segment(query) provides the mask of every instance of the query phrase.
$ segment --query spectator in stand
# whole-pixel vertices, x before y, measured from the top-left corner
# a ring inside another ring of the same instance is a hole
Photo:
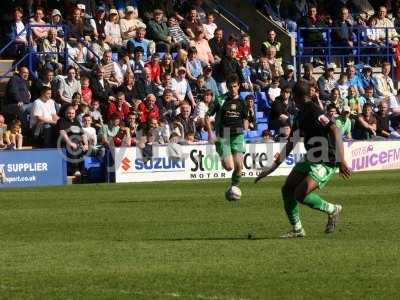
[[[287,11],[290,12],[290,15],[286,21],[288,29],[291,32],[296,32],[297,28],[297,24],[306,16],[309,9],[310,1],[306,0],[300,0],[296,1],[291,1],[287,7]]]
[[[188,52],[183,49],[180,49],[177,53],[177,55],[175,61],[173,62],[174,74],[171,74],[177,76],[178,74],[178,69],[181,67],[187,68],[188,54]]]
[[[172,89],[174,92],[174,96],[180,101],[178,102],[183,102],[186,98],[187,97],[190,101],[192,107],[195,107],[196,105],[194,98],[192,94],[190,86],[188,81],[186,78],[186,68],[184,67],[179,67],[178,70],[178,76],[172,79]]]
[[[208,89],[203,95],[203,100],[199,102],[194,111],[193,116],[195,118],[197,126],[200,128],[205,128],[206,125],[205,120],[206,113],[207,113],[213,100],[214,96],[212,91]]]
[[[391,64],[388,62],[384,62],[382,65],[382,73],[376,75],[375,79],[377,84],[376,89],[377,95],[380,100],[387,100],[389,104],[389,109],[393,112],[400,112],[400,108],[397,101],[396,97],[397,93],[394,87],[394,84],[390,74],[391,74]]]
[[[272,103],[271,108],[269,120],[269,129],[278,132],[282,124],[290,123],[291,119],[291,115],[295,114],[295,108],[292,102],[291,98],[292,94],[292,90],[289,88],[285,88],[282,92],[280,96],[276,98],[276,100]]]
[[[120,67],[118,63],[113,61],[112,58],[112,51],[110,50],[106,50],[108,51],[105,51],[102,58],[100,62],[100,65],[104,68],[105,74],[104,72],[104,77],[108,82],[111,86],[118,86],[122,83],[123,79],[123,75]]]
[[[183,30],[190,39],[194,39],[195,37],[195,32],[197,27],[202,26],[201,22],[199,21],[196,8],[192,7],[194,8],[191,8],[189,13],[188,15],[182,23]]]
[[[102,126],[99,133],[101,144],[107,148],[110,148],[110,146],[114,146],[114,137],[116,137],[120,130],[120,124],[121,120],[119,118],[118,114],[115,114],[111,115],[109,120],[108,123]]]
[[[39,25],[39,27],[32,27],[32,37],[35,49],[40,50],[44,39],[47,37],[49,28],[47,27],[41,26],[47,24],[43,19],[45,15],[44,13],[44,9],[41,7],[37,7],[35,11],[35,15],[34,16],[30,21],[30,25]]]
[[[197,14],[197,19],[198,19],[200,23],[206,23],[207,19],[207,15],[205,11],[202,7],[204,1],[202,0],[186,0],[188,1],[183,1],[182,6],[177,9],[182,15],[186,15],[190,14],[193,9],[195,9]]]
[[[158,91],[157,96],[159,96],[159,97],[163,95],[165,89],[172,89],[172,77],[170,73],[163,73],[161,76],[161,85],[158,86]]]
[[[103,57],[104,53],[105,52],[112,49],[110,47],[105,41],[105,37],[102,37],[102,36],[97,39],[94,40],[92,44],[93,53],[95,54],[96,59],[101,59],[99,58]]]
[[[281,90],[279,87],[279,77],[273,77],[273,78],[270,85],[269,86],[267,92],[268,98],[271,103],[273,103],[278,96],[281,95]]]
[[[178,128],[182,138],[184,138],[190,133],[195,133],[196,131],[196,123],[194,119],[191,115],[191,105],[187,102],[185,101],[180,104],[180,114],[175,118],[174,123],[177,127]]]
[[[174,45],[174,48],[179,49],[184,48],[182,49],[187,49],[190,41],[180,26],[175,16],[171,16],[168,20],[168,26],[169,34],[172,38],[172,41]]]
[[[219,92],[217,84],[215,80],[212,75],[213,71],[212,67],[210,66],[206,66],[203,71],[203,72],[205,79],[205,84],[206,88],[212,91],[214,96],[214,99],[220,95]]]
[[[237,74],[239,81],[243,88],[247,89],[249,87],[245,84],[244,80],[239,63],[236,59],[237,53],[237,49],[231,47],[227,49],[227,53],[222,59],[216,75],[216,80],[218,84],[219,89],[222,94],[226,93],[228,91],[226,85],[226,79],[233,74]]]
[[[294,87],[296,83],[294,76],[295,67],[292,65],[287,65],[283,75],[281,78],[280,83],[279,85],[282,90],[286,88],[289,88],[293,90]]]
[[[153,20],[149,21],[148,26],[149,33],[149,37],[156,43],[156,52],[170,52],[172,44],[172,38],[169,34],[169,30],[167,24],[163,20],[163,11],[159,9],[155,9],[153,13]]]
[[[116,100],[109,103],[107,110],[107,119],[110,119],[112,114],[117,114],[120,120],[125,121],[130,111],[130,107],[128,103],[126,102],[124,93],[120,92],[119,91],[116,95]]]
[[[251,130],[255,130],[256,128],[256,114],[254,109],[255,99],[253,94],[250,94],[245,97],[245,114],[249,124],[248,125],[248,129]]]
[[[343,61],[348,61],[348,55],[352,56],[353,40],[353,27],[351,19],[348,8],[342,7],[340,11],[340,15],[339,19],[334,21],[333,27],[340,28],[332,31],[332,45],[335,47],[339,47],[333,52],[337,55],[345,56]]]
[[[136,8],[132,6],[127,6],[126,8],[126,12],[125,17],[120,20],[121,33],[122,37],[122,41],[123,45],[127,45],[128,41],[135,38],[136,37],[136,33],[138,28],[146,28],[146,26],[142,21],[138,19],[138,12]]]
[[[214,37],[214,33],[217,28],[217,26],[214,22],[214,14],[212,13],[207,13],[207,22],[203,24],[204,31],[205,35],[205,38],[208,40],[212,39]]]
[[[105,23],[104,32],[106,37],[105,41],[109,44],[111,48],[114,52],[118,52],[120,51],[123,44],[122,43],[122,39],[121,28],[119,23],[119,19],[118,12],[116,9],[111,9],[109,13],[109,21]]]
[[[156,103],[156,98],[154,94],[151,94],[147,95],[145,100],[139,104],[138,109],[139,115],[140,113],[139,120],[139,125],[141,129],[145,128],[148,121],[152,118],[159,120],[160,118],[160,112],[158,107]]]
[[[139,46],[135,48],[133,54],[133,59],[130,63],[131,69],[134,74],[135,78],[136,81],[141,80],[139,79],[143,78],[144,64],[145,64],[143,60],[143,48],[140,46]]]
[[[81,11],[77,6],[73,11],[72,17],[70,21],[67,23],[68,27],[68,43],[72,46],[76,46],[79,41],[81,41],[81,39],[85,39],[86,41],[90,41],[92,36],[96,33],[94,29],[84,18]]]
[[[136,83],[139,99],[141,99],[141,100],[145,98],[150,94],[152,94],[156,95],[158,90],[158,88],[156,84],[152,81],[152,74],[150,69],[148,68],[144,68],[143,73],[143,78],[140,78]]]
[[[203,67],[207,66],[203,61],[198,58],[198,52],[196,48],[192,46],[188,50],[187,71],[187,78],[193,82],[196,81],[199,76],[203,74]]]
[[[271,73],[273,77],[279,77],[283,75],[284,74],[282,66],[278,59],[276,57],[276,49],[273,47],[271,47],[267,49],[265,58],[267,59]]]
[[[76,118],[75,109],[71,105],[67,105],[65,112],[65,115],[60,118],[57,123],[56,127],[56,131],[58,138],[58,143],[60,142],[61,147],[65,148],[68,160],[67,167],[67,171],[68,175],[81,176],[81,172],[83,169],[83,157],[88,150],[88,143],[87,136],[85,135],[81,125]]]
[[[160,56],[158,53],[154,53],[151,57],[151,60],[147,63],[145,64],[145,68],[148,68],[151,72],[151,82],[152,80],[155,84],[159,85],[161,84],[160,77],[161,73],[160,62]]]
[[[383,43],[386,43],[386,39],[388,40],[389,46],[390,47],[398,46],[397,45],[399,41],[398,35],[394,26],[393,22],[387,16],[387,8],[384,6],[380,6],[378,12],[378,16],[376,26],[378,31],[379,41]]]
[[[134,53],[137,48],[138,50],[138,46],[142,48],[142,50],[143,58],[142,56],[143,61],[147,61],[148,57],[150,57],[150,44],[151,42],[147,39],[145,39],[146,32],[146,28],[140,27],[136,30],[136,36],[127,41],[127,48],[130,53]]]
[[[129,146],[133,147],[136,146],[137,142],[137,115],[134,113],[132,112],[128,114],[127,130],[128,128],[127,132],[128,136],[129,134],[130,142]]]
[[[365,103],[369,103],[372,107],[374,111],[377,111],[377,108],[379,100],[373,96],[374,94],[374,88],[371,86],[369,86],[365,88],[365,92],[363,98],[364,96],[365,102]]]
[[[23,9],[19,6],[14,8],[14,17],[13,21],[10,25],[8,32],[9,40],[15,40],[15,41],[10,48],[10,52],[9,54],[13,57],[20,58],[24,55],[26,51],[26,47],[28,43],[26,27],[23,21]]]
[[[41,91],[44,86],[50,87],[52,91],[52,99],[57,100],[57,96],[58,92],[56,84],[54,80],[54,74],[53,70],[47,69],[42,72],[41,76],[42,77],[37,80],[33,80],[32,82],[31,91],[32,99],[36,99],[40,97],[40,95]]]
[[[42,51],[46,53],[54,52],[54,54],[44,54],[42,57],[41,62],[44,68],[50,68],[54,70],[59,75],[62,71],[63,66],[60,62],[64,49],[65,45],[63,39],[57,36],[57,31],[55,28],[51,28],[48,32],[48,36],[43,40]]]
[[[22,122],[24,127],[27,127],[28,121],[28,115],[32,106],[31,101],[31,95],[29,91],[29,85],[28,81],[29,75],[29,69],[23,66],[20,66],[17,73],[8,81],[6,88],[6,96],[3,103],[3,113],[10,115],[17,115]]]
[[[101,6],[97,7],[94,19],[94,30],[95,36],[99,39],[100,39],[104,40],[106,37],[104,30],[107,21],[106,18],[105,8],[104,6]]]
[[[172,56],[170,53],[165,53],[164,56],[161,61],[160,66],[160,70],[161,74],[165,74],[167,73],[171,75],[172,74],[174,74],[174,68]]]
[[[281,48],[281,44],[276,38],[276,32],[273,30],[269,30],[267,33],[267,39],[266,41],[262,43],[261,50],[261,51],[265,57],[267,54],[267,49],[274,47],[276,50],[276,57],[281,59],[282,57]]]
[[[162,97],[160,97],[157,103],[157,105],[160,111],[160,118],[168,122],[168,123],[172,123],[172,122],[176,116],[176,111],[178,107],[179,102],[178,100],[174,98],[174,94],[172,90],[170,89],[165,89],[163,93]]]
[[[213,38],[209,40],[209,45],[211,50],[214,57],[214,62],[219,63],[226,53],[226,46],[225,42],[223,38],[223,31],[221,28],[217,28],[214,33],[214,37]]]
[[[352,123],[349,117],[350,115],[350,107],[348,106],[344,106],[340,114],[340,115],[335,118],[335,123],[337,127],[338,127],[344,139],[351,140],[352,136],[351,131]]]
[[[340,98],[344,99],[347,98],[348,94],[349,84],[348,85],[347,75],[344,73],[341,73],[337,82],[336,87],[340,92]]]
[[[300,36],[303,37],[304,43],[304,48],[305,46],[304,53],[305,55],[320,56],[325,55],[321,47],[325,47],[325,43],[323,38],[322,33],[318,28],[322,28],[326,26],[325,22],[322,19],[318,14],[316,5],[310,4],[308,11],[308,15],[304,17],[300,22],[299,26],[302,27],[308,28],[308,30],[304,30],[300,32]],[[313,59],[315,64],[322,64],[321,57],[317,57]]]
[[[335,88],[337,82],[335,78],[334,73],[336,66],[334,63],[331,63],[326,66],[324,74],[320,76],[317,82],[318,87],[320,92],[320,97],[323,102],[327,102],[329,99],[332,89]]]
[[[348,91],[348,95],[346,99],[345,100],[344,105],[350,107],[350,115],[352,118],[356,118],[361,112],[362,109],[361,108],[363,104],[359,96],[358,95],[357,88],[354,86],[350,86]]]
[[[253,72],[253,76],[254,88],[256,90],[260,90],[266,92],[271,82],[272,78],[272,74],[267,60],[265,57],[261,57],[258,64]]]
[[[245,34],[242,34],[240,38],[240,42],[238,48],[238,54],[237,58],[240,59],[244,57],[248,62],[252,62],[253,60],[253,58],[251,52],[250,39],[249,35]]]
[[[202,26],[199,26],[195,28],[195,36],[193,40],[191,40],[190,45],[191,46],[196,48],[198,57],[203,63],[208,64],[214,64],[214,58],[210,48],[208,42],[204,37],[204,30]]]
[[[126,100],[130,106],[136,108],[139,103],[139,94],[137,90],[134,74],[130,72],[129,72],[125,74],[123,84],[119,87],[117,91],[123,93],[125,96]]]
[[[317,82],[314,77],[313,74],[313,65],[309,63],[308,63],[304,65],[304,74],[301,78],[300,80],[306,83],[310,86],[318,86]]]
[[[4,140],[8,150],[17,150],[22,149],[23,141],[23,136],[21,132],[21,128],[22,124],[19,120],[13,120],[10,124],[10,129],[5,132],[4,135]]]
[[[360,80],[362,85],[362,88],[364,92],[361,91],[362,94],[365,94],[365,89],[368,87],[372,87],[375,91],[376,82],[372,75],[373,71],[371,66],[367,65],[364,65],[362,69],[362,72],[360,76]]]
[[[194,82],[191,87],[191,91],[197,107],[198,103],[202,101],[204,97],[204,93],[205,93],[207,89],[205,86],[205,80],[204,75],[200,75]]]
[[[93,93],[93,96],[94,100],[98,100],[99,101],[102,108],[103,109],[108,105],[108,101],[112,101],[114,100],[113,93],[112,89],[108,81],[104,78],[105,72],[105,71],[104,67],[100,66],[99,66],[95,69],[95,72],[94,76],[91,80],[90,83],[90,87]]]
[[[89,113],[92,118],[92,123],[97,132],[98,131],[101,129],[104,124],[103,123],[103,119],[102,115],[100,111],[100,102],[97,100],[93,100],[91,107],[90,105],[90,109]]]
[[[5,124],[5,120],[4,116],[0,114],[0,149],[3,149],[10,144],[5,141],[5,136],[7,129],[7,124]]]
[[[131,73],[132,71],[130,58],[130,54],[127,51],[123,50],[118,55],[118,63],[117,63],[123,77],[127,73]]]
[[[51,17],[50,24],[54,26],[58,25],[58,27],[51,27],[54,28],[57,32],[57,37],[62,38],[64,38],[65,32],[64,33],[64,29],[62,26],[64,25],[64,21],[60,12],[58,9],[53,9],[51,15]]]
[[[253,85],[251,80],[252,76],[252,71],[250,67],[246,58],[247,57],[242,57],[240,60],[241,71],[244,79],[244,82],[247,83],[248,87],[248,90],[251,91],[253,90]]]
[[[35,143],[40,147],[46,148],[50,148],[54,146],[53,133],[54,135],[54,128],[59,118],[56,112],[55,102],[51,98],[51,89],[48,87],[43,87],[41,92],[41,96],[33,102],[31,113],[30,122],[30,127]]]
[[[347,82],[349,86],[355,86],[360,94],[364,94],[363,84],[361,79],[359,75],[358,75],[356,71],[356,67],[352,64],[351,64],[346,68]]]
[[[90,114],[85,114],[82,118],[82,129],[84,133],[87,137],[88,145],[88,152],[94,155],[97,151],[97,146],[98,146],[96,129],[92,126],[92,118]]]
[[[81,86],[80,81],[76,79],[77,74],[77,70],[74,66],[70,66],[67,71],[67,76],[65,79],[61,80],[60,84],[59,95],[61,100],[61,104],[67,104],[72,102],[72,98],[75,93],[81,93]]]
[[[344,105],[344,101],[341,97],[340,91],[339,89],[335,87],[331,91],[329,99],[326,103],[327,105],[331,104],[338,108],[340,110],[342,109]]]
[[[354,127],[353,134],[354,139],[361,140],[368,140],[375,137],[376,135],[377,128],[377,124],[376,119],[373,114],[372,108],[369,104],[365,104],[363,107],[362,112],[358,117],[356,120]]]
[[[81,85],[82,101],[80,101],[89,107],[90,107],[93,99],[93,94],[91,89],[90,88],[90,79],[86,76],[81,76]]]
[[[388,105],[386,101],[380,101],[378,107],[378,111],[375,115],[375,116],[377,123],[377,128],[376,132],[377,136],[384,137],[382,138],[387,138],[389,137],[391,132],[390,127],[390,117],[388,113]]]

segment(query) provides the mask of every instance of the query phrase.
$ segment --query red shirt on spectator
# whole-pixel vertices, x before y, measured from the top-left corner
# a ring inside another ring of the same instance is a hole
[[[241,59],[242,57],[246,57],[246,58],[251,54],[251,50],[250,46],[246,45],[240,45],[238,48],[238,50],[237,59]]]
[[[155,63],[151,61],[145,64],[145,68],[148,68],[151,72],[151,81],[152,81],[158,84],[158,83],[160,80],[161,71],[159,63]]]
[[[147,108],[144,102],[141,102],[138,107],[138,111],[140,112],[140,123],[143,124],[147,123],[149,119],[154,118],[158,120],[159,120],[159,109],[155,103],[153,107],[150,111],[148,108]]]
[[[108,105],[107,112],[107,119],[111,119],[110,118],[113,113],[116,113],[121,120],[125,120],[130,111],[130,108],[126,102],[122,103],[121,107],[118,107],[116,103],[112,102]]]
[[[82,100],[83,99],[90,107],[92,100],[92,95],[93,95],[91,90],[90,87],[81,87]]]

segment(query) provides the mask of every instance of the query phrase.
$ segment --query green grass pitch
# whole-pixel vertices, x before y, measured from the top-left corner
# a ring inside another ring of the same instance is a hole
[[[308,235],[305,239],[281,240],[276,238],[289,229],[280,198],[280,188],[285,178],[273,176],[255,186],[250,179],[243,180],[241,187],[244,196],[238,203],[229,203],[223,199],[227,181],[211,181],[69,186],[52,188],[0,190],[0,299],[208,299],[212,300],[265,299],[400,299],[400,172],[354,173],[352,181],[343,181],[337,176],[321,193],[327,200],[344,204],[342,219],[337,231],[331,235],[323,234],[327,216],[306,207],[301,207],[302,222]]]

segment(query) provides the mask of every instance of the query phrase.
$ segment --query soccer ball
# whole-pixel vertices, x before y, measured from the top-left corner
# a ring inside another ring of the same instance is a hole
[[[225,193],[225,196],[228,201],[235,201],[240,200],[242,193],[239,187],[235,186],[229,186]]]

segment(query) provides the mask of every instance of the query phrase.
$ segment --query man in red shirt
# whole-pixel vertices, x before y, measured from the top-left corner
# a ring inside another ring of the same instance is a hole
[[[120,92],[119,92],[116,97],[115,101],[109,103],[107,110],[107,118],[109,121],[111,117],[114,113],[118,115],[119,119],[123,120],[125,121],[127,117],[130,112],[130,107],[126,101],[125,102],[125,97],[124,93]]]
[[[157,105],[156,104],[156,98],[154,94],[149,94],[148,96],[147,94],[145,101],[140,103],[138,107],[139,115],[140,113],[139,122],[141,127],[146,125],[149,119],[154,118],[158,120],[159,120],[159,109]]]
[[[151,61],[145,64],[145,68],[149,69],[150,70],[151,82],[152,80],[155,84],[159,85],[161,84],[160,77],[161,73],[160,64],[160,57],[158,53],[154,53],[151,57]]]

